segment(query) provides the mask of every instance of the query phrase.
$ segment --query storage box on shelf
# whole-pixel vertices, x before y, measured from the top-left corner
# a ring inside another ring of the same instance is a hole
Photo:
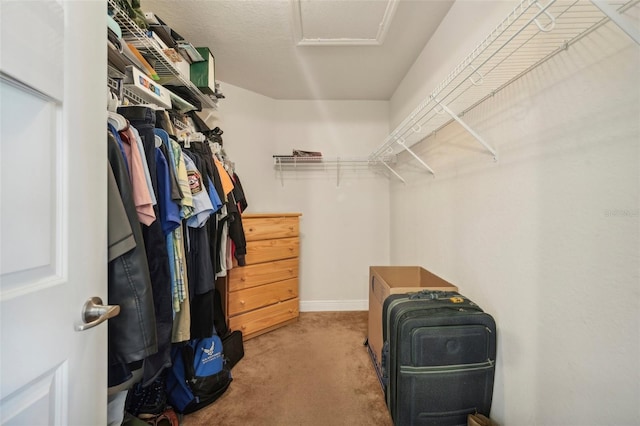
[[[124,82],[127,87],[138,95],[147,102],[151,104],[155,104],[168,109],[172,108],[172,100],[169,91],[159,84],[152,80],[135,67],[128,65],[126,77]]]
[[[197,47],[196,50],[204,59],[204,61],[192,63],[190,67],[190,77],[193,84],[202,92],[210,95],[214,95],[216,91],[215,78],[215,59],[209,48],[205,47]]]
[[[383,341],[382,320],[383,316],[382,309],[384,301],[390,294],[400,294],[418,292],[425,289],[447,291],[458,291],[457,287],[419,266],[371,266],[369,280],[369,307],[368,330],[368,344],[373,363],[379,376],[382,371],[382,351]]]
[[[298,280],[299,262],[299,213],[245,214],[242,218],[247,243],[246,266],[235,266],[228,273],[227,280],[218,280],[217,285],[225,303],[229,327],[233,330],[241,330],[246,340],[296,321],[299,315]]]

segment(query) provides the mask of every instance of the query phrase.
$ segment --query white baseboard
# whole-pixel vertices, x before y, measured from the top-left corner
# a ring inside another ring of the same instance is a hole
[[[338,311],[368,311],[368,300],[364,300],[330,300],[308,301],[300,301],[300,306],[299,308],[300,312]]]

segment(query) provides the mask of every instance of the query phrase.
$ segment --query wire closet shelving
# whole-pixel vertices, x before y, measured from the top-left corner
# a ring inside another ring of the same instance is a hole
[[[367,169],[372,166],[376,166],[385,165],[392,173],[396,172],[387,164],[394,164],[396,159],[393,157],[383,157],[384,162],[377,160],[372,160],[367,157],[333,157],[313,156],[273,155],[274,167],[279,174],[282,186],[284,186],[284,171],[301,170],[335,171],[336,175],[336,183],[338,187],[340,183],[341,173],[348,170],[352,171],[363,169]]]
[[[203,93],[189,80],[185,79],[173,63],[145,32],[120,8],[115,0],[108,0],[109,7],[114,11],[113,18],[118,24],[122,32],[123,39],[135,46],[144,56],[148,56],[154,59],[152,66],[160,78],[170,80],[177,85],[182,86],[196,99],[200,102],[202,107],[216,109],[217,107],[217,98]],[[179,99],[174,93],[172,95]]]
[[[607,22],[612,21],[640,45],[640,0],[549,0],[545,2],[533,0],[523,0],[468,56],[398,125],[369,157],[370,162],[382,162],[403,182],[403,178],[387,164],[385,158],[394,157],[405,150],[430,173],[435,175],[434,170],[410,148],[454,120],[475,138],[497,162],[498,156],[497,151],[463,120],[464,114],[526,73]]]

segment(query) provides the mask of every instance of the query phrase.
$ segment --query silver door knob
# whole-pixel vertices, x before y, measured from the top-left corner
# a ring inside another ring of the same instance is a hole
[[[83,324],[79,324],[75,327],[77,331],[83,331],[92,328],[109,319],[118,315],[120,311],[119,305],[103,305],[102,299],[98,297],[93,297],[88,299],[83,306],[82,314]]]

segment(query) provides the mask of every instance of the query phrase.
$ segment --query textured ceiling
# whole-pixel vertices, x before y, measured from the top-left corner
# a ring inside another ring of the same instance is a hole
[[[153,12],[196,47],[205,46],[211,49],[216,59],[216,79],[277,99],[388,100],[450,8],[454,0],[400,0],[390,3],[386,0],[182,0],[141,0],[142,8],[145,12]],[[394,8],[381,45],[299,45],[300,36],[309,39],[376,39],[387,6]],[[296,13],[300,14],[299,25],[294,18]]]
[[[373,44],[382,44],[379,35],[387,29],[394,15],[398,0],[378,1],[324,1],[290,0],[293,7],[294,30],[300,43],[329,44],[357,45],[366,43]]]

